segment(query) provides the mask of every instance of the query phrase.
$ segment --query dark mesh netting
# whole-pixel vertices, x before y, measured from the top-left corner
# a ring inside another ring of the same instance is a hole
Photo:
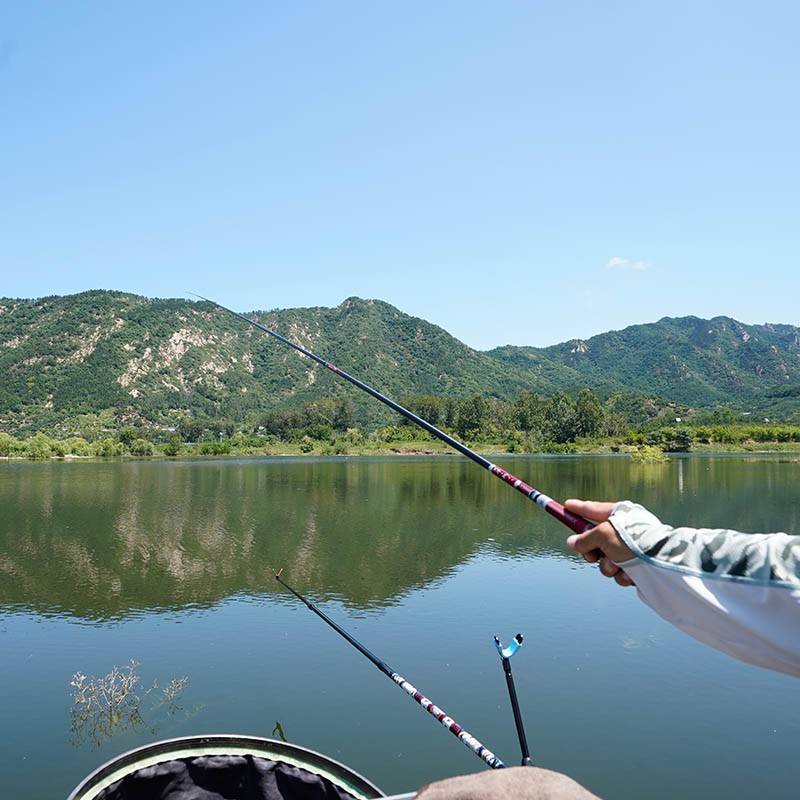
[[[353,796],[324,777],[286,763],[253,756],[213,755],[170,760],[134,771],[97,794],[97,800],[352,800]]]

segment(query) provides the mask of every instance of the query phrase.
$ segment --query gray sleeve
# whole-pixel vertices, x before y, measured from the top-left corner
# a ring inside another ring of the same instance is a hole
[[[800,536],[792,536],[785,533],[744,533],[726,529],[689,528],[685,527],[674,528],[664,524],[654,515],[643,507],[630,501],[622,501],[615,504],[610,521],[622,539],[638,558],[662,567],[696,575],[766,585],[782,585],[795,588],[800,587]]]
[[[673,528],[660,522],[655,516],[641,506],[625,501],[615,505],[610,520],[635,557],[619,564],[635,583],[639,598],[671,624],[698,640],[747,663],[800,677],[800,580],[797,573],[800,556],[800,538],[783,533],[751,534],[722,529]]]

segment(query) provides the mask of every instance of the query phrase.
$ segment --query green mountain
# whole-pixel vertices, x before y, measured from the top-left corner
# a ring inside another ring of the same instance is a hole
[[[176,299],[152,299],[111,291],[91,291],[75,295],[26,300],[0,299],[0,429],[17,434],[41,429],[66,434],[95,425],[98,429],[140,422],[169,429],[188,416],[220,417],[251,425],[265,411],[327,399],[352,401],[358,420],[369,423],[391,420],[391,413],[317,365],[207,303]],[[510,400],[524,390],[547,394],[589,386],[603,394],[631,390],[694,406],[732,404],[742,408],[779,408],[785,417],[800,409],[800,329],[785,325],[746,326],[730,319],[666,319],[547,348],[505,347],[486,352],[473,350],[440,328],[379,301],[350,298],[334,308],[304,308],[254,312],[257,318],[396,398],[420,393],[462,397],[481,394]]]
[[[490,351],[490,355],[510,365],[524,368],[530,359],[544,359],[569,368],[580,374],[587,385],[598,385],[603,381],[611,381],[620,389],[655,395],[695,407],[729,404],[744,410],[781,407],[785,413],[798,408],[800,396],[800,328],[780,324],[746,325],[727,317],[716,317],[710,320],[692,317],[662,319],[655,323],[639,325],[598,335],[586,340],[574,340],[546,348],[504,347]]]
[[[76,295],[28,300],[0,299],[0,429],[13,432],[41,429],[70,433],[70,421],[81,415],[101,414],[109,426],[145,421],[165,427],[175,426],[186,414],[224,417],[238,421],[252,420],[259,412],[326,399],[351,399],[359,419],[371,422],[393,418],[390,412],[317,365],[208,303],[176,299],[151,299],[110,291],[91,291]],[[526,370],[513,368],[456,340],[441,328],[405,314],[385,302],[350,298],[334,308],[302,308],[253,313],[262,321],[395,397],[426,392],[463,397],[481,393],[509,399],[527,387],[550,394],[562,385],[575,388],[582,378],[571,370],[543,359]]]

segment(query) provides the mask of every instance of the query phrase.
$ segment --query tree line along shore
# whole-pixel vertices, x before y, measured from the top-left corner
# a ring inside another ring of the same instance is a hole
[[[623,452],[657,452],[788,450],[800,450],[800,425],[780,423],[726,407],[703,411],[645,396],[620,394],[602,400],[587,388],[574,395],[565,394],[543,397],[525,391],[513,402],[478,395],[462,399],[425,395],[403,398],[403,404],[417,414],[483,452],[536,453]],[[252,455],[370,455],[450,452],[444,444],[401,417],[377,426],[359,424],[353,403],[347,400],[321,400],[298,408],[264,412],[246,428],[226,418],[187,417],[175,428],[160,428],[145,424],[117,424],[115,415],[86,414],[69,422],[70,431],[41,431],[24,439],[0,431],[1,458],[43,460],[53,458]]]

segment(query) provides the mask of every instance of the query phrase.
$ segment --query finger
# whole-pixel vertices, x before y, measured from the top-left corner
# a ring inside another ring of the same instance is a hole
[[[618,574],[621,570],[616,564],[609,559],[604,557],[600,560],[599,565],[600,572],[605,576],[611,578]]]
[[[569,547],[580,554],[585,555],[594,550],[602,551],[602,554],[606,554],[606,547],[609,542],[615,542],[617,538],[617,534],[609,522],[604,522],[584,533],[580,534],[572,534],[566,538],[566,542]]]
[[[594,549],[583,554],[584,560],[589,563],[595,563],[601,560],[604,556],[602,550],[598,549]]]
[[[620,570],[618,574],[614,576],[614,579],[619,586],[624,587],[628,587],[636,585],[634,582],[624,571]]]
[[[598,528],[594,528],[582,534],[573,534],[567,537],[566,542],[571,549],[583,555],[588,554],[591,550],[599,549],[604,539],[602,532],[599,532]]]
[[[610,502],[589,501],[577,499],[570,499],[565,502],[564,507],[571,512],[590,520],[598,522],[604,521],[608,519],[615,504]]]

